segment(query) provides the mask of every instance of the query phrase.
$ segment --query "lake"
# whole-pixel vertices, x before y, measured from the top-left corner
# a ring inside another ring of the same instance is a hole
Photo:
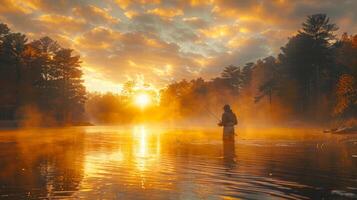
[[[239,128],[235,143],[223,143],[221,139],[221,130],[217,128],[173,128],[151,127],[147,125],[126,126],[128,127],[103,126],[43,129],[9,130],[0,130],[0,199],[184,199],[340,199],[357,198],[357,134],[347,135],[338,135],[323,133],[319,129],[257,128],[253,129]]]

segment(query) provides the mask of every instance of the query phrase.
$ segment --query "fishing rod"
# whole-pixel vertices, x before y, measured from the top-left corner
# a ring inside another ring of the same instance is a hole
[[[221,121],[221,119],[207,108],[208,107],[204,106],[205,110],[213,117],[217,120],[220,121]]]

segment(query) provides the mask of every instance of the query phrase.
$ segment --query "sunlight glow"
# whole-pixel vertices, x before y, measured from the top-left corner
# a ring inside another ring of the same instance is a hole
[[[149,95],[145,93],[141,93],[135,96],[135,101],[136,105],[137,105],[142,108],[146,107],[151,101],[151,99]]]
[[[136,144],[135,153],[137,160],[137,169],[138,167],[139,171],[143,171],[146,169],[147,159],[149,151],[148,144],[149,141],[148,140],[147,133],[148,135],[146,128],[143,126],[135,126],[134,129],[134,136],[136,139]]]

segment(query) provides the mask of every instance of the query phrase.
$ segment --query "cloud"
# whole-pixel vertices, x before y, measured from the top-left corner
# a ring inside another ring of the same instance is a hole
[[[125,12],[124,13],[124,14],[127,18],[132,19],[133,17],[138,15],[139,14],[135,11],[133,10],[129,10]]]
[[[112,46],[116,41],[120,40],[121,34],[120,32],[111,30],[111,29],[106,28],[102,27],[97,27],[93,29],[76,38],[75,41],[76,45],[78,45],[77,48],[85,50],[88,49],[95,50],[106,49]]]
[[[95,6],[91,5],[84,5],[86,6],[81,6],[73,9],[74,15],[80,17],[84,18],[88,23],[101,24],[115,24],[119,22],[119,19],[116,18],[112,16],[105,10]]]
[[[12,29],[16,29],[16,31],[19,31],[27,33],[30,32],[40,32],[42,28],[41,27],[34,19],[33,9],[29,7],[28,7],[26,3],[21,3],[20,1],[8,0],[3,0],[0,4],[0,21],[8,24]]]
[[[188,17],[181,19],[187,24],[193,28],[206,28],[208,26],[208,22],[205,20],[201,18],[197,17]]]
[[[144,13],[133,17],[131,21],[130,20],[129,30],[134,32],[137,31],[144,33],[148,35],[154,35],[161,38],[167,42],[172,42],[178,44],[176,45],[181,45],[186,42],[193,42],[198,39],[198,35],[195,30],[189,27],[184,23],[182,23],[182,20],[177,21],[173,20],[167,20],[157,15],[149,14]]]
[[[206,37],[211,38],[215,38],[230,37],[235,35],[239,33],[245,33],[249,31],[247,28],[240,27],[236,24],[230,25],[232,24],[227,25],[226,23],[225,25],[221,25],[210,27],[206,29],[201,29],[200,32]]]
[[[76,39],[76,48],[85,53],[85,58],[86,62],[96,66],[102,72],[104,72],[109,79],[117,81],[118,83],[130,77],[132,78],[139,74],[143,75],[146,79],[153,83],[162,84],[173,79],[194,76],[186,69],[195,69],[199,68],[199,64],[194,60],[200,55],[191,55],[182,53],[177,45],[171,43],[167,43],[154,36],[148,36],[142,33],[122,33],[104,28],[95,28]]]
[[[205,77],[213,77],[218,75],[223,69],[225,67],[232,64],[238,66],[240,66],[248,62],[255,62],[258,58],[262,58],[272,55],[269,49],[268,42],[265,38],[259,38],[261,37],[257,38],[242,39],[240,46],[234,50],[221,53],[218,57],[212,58],[202,73]]]
[[[25,2],[10,0],[2,0],[1,4],[0,5],[0,12],[2,15],[7,14],[14,14],[16,13],[27,14],[32,12],[32,8]]]
[[[50,32],[53,32],[54,27],[58,27],[59,28],[55,29],[57,31],[68,34],[73,33],[84,31],[89,28],[88,24],[82,19],[80,19],[73,17],[69,16],[57,15],[45,14],[47,15],[42,15],[37,18],[36,20],[44,27]]]
[[[38,10],[38,11],[62,15],[67,14],[71,12],[73,8],[83,4],[86,1],[82,0],[28,0],[24,1],[20,0],[14,0],[20,2],[18,1],[24,2],[34,10]]]
[[[130,6],[134,6],[138,4],[140,5],[151,4],[158,4],[162,1],[158,0],[115,0],[116,4],[122,9],[124,10],[130,7]]]
[[[167,26],[170,26],[170,22],[165,21],[159,17],[155,15],[149,14],[144,13],[144,14],[135,15],[131,20],[128,25],[129,30],[134,32],[136,31],[145,32],[148,34],[153,34],[158,33],[162,30],[162,26],[165,26],[167,29]]]
[[[183,15],[183,11],[181,9],[171,8],[156,8],[154,9],[148,10],[147,13],[157,15],[164,18],[171,18],[177,16]]]

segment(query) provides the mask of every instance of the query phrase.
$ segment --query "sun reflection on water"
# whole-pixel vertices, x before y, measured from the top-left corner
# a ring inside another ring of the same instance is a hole
[[[148,153],[148,142],[147,133],[148,135],[146,128],[143,126],[135,126],[133,131],[134,135],[135,138],[138,143],[135,143],[138,145],[134,148],[135,152],[135,156],[138,157],[144,158],[147,157]]]
[[[117,134],[112,135],[111,140],[101,140],[101,137],[97,138],[86,145],[87,149],[87,154],[85,155],[84,170],[85,176],[88,178],[101,178],[99,179],[108,178],[115,175],[108,174],[106,170],[111,169],[119,169],[119,168],[127,170],[127,174],[131,177],[133,181],[140,184],[143,189],[147,182],[148,172],[155,170],[155,166],[159,161],[161,150],[160,131],[149,128],[143,125],[137,125],[132,127],[131,132],[116,130]],[[91,183],[87,183],[84,181],[81,185],[90,188]]]
[[[134,162],[138,171],[134,172],[138,175],[141,183],[141,188],[145,188],[146,178],[147,174],[146,173],[147,171],[152,170],[154,164],[158,159],[160,152],[160,141],[159,134],[153,134],[151,130],[142,125],[138,125],[133,128],[134,143],[133,150],[134,158]]]
[[[144,171],[147,170],[147,166],[149,163],[154,161],[159,157],[160,153],[160,135],[159,133],[153,134],[151,130],[146,127],[142,125],[138,125],[133,128],[134,144],[133,149],[135,160],[136,165],[137,163],[137,167],[140,171]]]

